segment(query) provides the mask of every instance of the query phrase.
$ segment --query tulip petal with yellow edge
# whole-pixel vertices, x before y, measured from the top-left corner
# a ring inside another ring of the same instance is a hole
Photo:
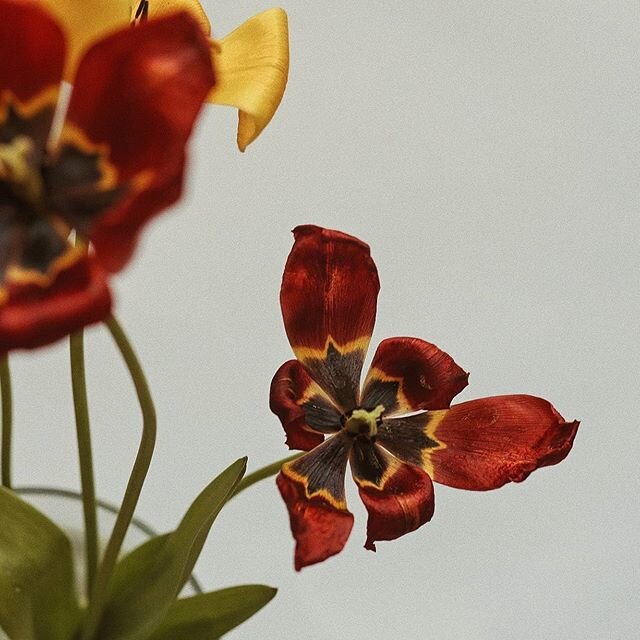
[[[131,23],[141,0],[37,0],[50,11],[65,28],[69,49],[64,76],[65,80],[72,82],[80,58],[89,46],[110,33]],[[211,29],[207,17],[198,0],[152,0],[149,4],[149,18],[156,17],[170,12],[187,11],[194,17],[206,34],[210,35]]]
[[[214,43],[212,47],[217,83],[209,96],[209,102],[238,107],[239,113],[237,143],[240,150],[244,151],[249,144],[255,140],[271,120],[281,101],[287,82],[289,62],[288,26],[287,15],[283,9],[275,8],[261,13],[250,19],[220,41]]]

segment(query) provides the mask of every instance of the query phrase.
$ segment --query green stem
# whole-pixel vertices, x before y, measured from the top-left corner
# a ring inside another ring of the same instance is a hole
[[[5,355],[0,358],[0,378],[2,413],[2,433],[1,456],[1,481],[3,486],[7,488],[11,488],[11,466],[12,444],[12,399],[11,380],[8,356]]]
[[[109,585],[125,535],[132,519],[151,460],[155,444],[156,434],[156,416],[155,409],[146,379],[139,361],[125,333],[115,318],[111,316],[105,322],[117,346],[130,373],[141,409],[143,420],[142,434],[139,448],[116,521],[94,584],[91,601],[88,608],[81,639],[88,640],[94,638],[105,607]]]
[[[84,517],[87,574],[86,595],[90,597],[97,569],[98,557],[97,507],[95,490],[94,475],[86,381],[84,347],[84,333],[81,331],[70,336],[70,358],[72,382],[81,482],[83,511]]]
[[[36,486],[23,486],[13,488],[17,494],[24,496],[52,496],[79,501],[82,499],[82,495],[76,491],[60,488]],[[150,538],[156,537],[158,534],[149,524],[137,517],[133,517],[131,523],[134,527]],[[117,516],[119,509],[115,506],[108,502],[97,498],[96,502],[99,507],[112,514]],[[194,592],[197,594],[203,593],[203,589],[199,582],[193,574],[189,579],[189,583]]]
[[[279,461],[272,463],[253,472],[242,479],[229,499],[233,498],[246,489],[256,483],[262,480],[272,476],[279,472],[283,464],[294,460],[300,457],[305,452],[299,452]]]

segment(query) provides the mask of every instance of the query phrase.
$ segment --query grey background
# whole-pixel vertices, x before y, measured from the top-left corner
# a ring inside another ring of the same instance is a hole
[[[146,366],[160,419],[159,445],[138,512],[161,529],[173,528],[195,493],[233,459],[248,453],[252,470],[286,455],[280,423],[268,410],[268,386],[274,370],[290,356],[278,305],[279,284],[294,225],[311,222],[355,234],[370,244],[383,282],[373,346],[385,336],[416,335],[437,343],[472,375],[459,400],[521,391],[549,398],[566,418],[583,420],[573,451],[563,464],[538,471],[524,483],[483,494],[436,487],[436,515],[429,525],[393,543],[379,543],[377,555],[363,550],[365,514],[351,485],[349,494],[357,525],[343,554],[296,575],[286,512],[271,480],[258,485],[232,503],[219,517],[197,569],[207,588],[259,581],[281,588],[276,600],[229,638],[379,639],[624,639],[637,637],[639,572],[638,349],[638,43],[639,12],[637,1],[447,2],[288,2],[291,34],[291,75],[283,106],[265,135],[242,156],[234,148],[235,113],[208,106],[193,143],[187,197],[146,232],[135,262],[115,280],[117,311]],[[65,344],[14,358],[17,415],[15,473],[18,482],[79,486]],[[86,339],[99,495],[116,502],[124,488],[139,434],[138,412],[130,382],[104,329],[92,329]],[[267,5],[254,1],[205,1],[216,33],[220,36]]]

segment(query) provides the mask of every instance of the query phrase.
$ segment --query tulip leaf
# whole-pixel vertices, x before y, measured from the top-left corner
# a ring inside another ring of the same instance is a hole
[[[238,586],[179,600],[172,605],[166,617],[159,628],[150,636],[149,640],[175,640],[179,638],[187,638],[191,640],[216,640],[252,616],[269,602],[276,595],[277,589],[262,585]]]
[[[231,465],[211,482],[194,501],[178,526],[173,532],[151,539],[123,558],[116,567],[106,607],[100,623],[98,634],[99,640],[146,640],[162,621],[179,594],[194,565],[216,517],[244,475],[246,468],[246,458],[242,458]]]
[[[74,589],[74,574],[71,545],[65,534],[49,519],[10,490],[0,487],[0,626],[12,640],[72,640],[77,630],[80,619],[80,612]]]

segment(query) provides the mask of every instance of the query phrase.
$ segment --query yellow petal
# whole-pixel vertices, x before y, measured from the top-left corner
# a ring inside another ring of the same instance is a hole
[[[149,5],[149,19],[164,14],[179,11],[187,11],[195,18],[204,32],[209,36],[211,32],[211,27],[208,19],[203,9],[198,0],[150,0]]]
[[[64,78],[72,82],[80,57],[89,46],[109,33],[127,26],[132,22],[141,0],[39,0],[57,19],[64,27],[68,42],[68,54]],[[211,30],[208,19],[198,0],[149,0],[149,18],[176,11],[185,10],[193,15],[208,36]]]
[[[209,96],[209,102],[234,106],[239,109],[239,118],[237,138],[238,147],[242,151],[256,139],[272,118],[280,103],[287,83],[289,60],[289,49],[287,15],[282,9],[274,8],[254,16],[220,41],[212,43],[212,53],[216,74],[216,85]]]
[[[67,38],[68,51],[64,76],[66,80],[72,81],[79,59],[86,48],[109,32],[127,25],[131,19],[134,3],[137,8],[138,1],[133,0],[39,0],[41,5],[45,6],[64,27]]]

